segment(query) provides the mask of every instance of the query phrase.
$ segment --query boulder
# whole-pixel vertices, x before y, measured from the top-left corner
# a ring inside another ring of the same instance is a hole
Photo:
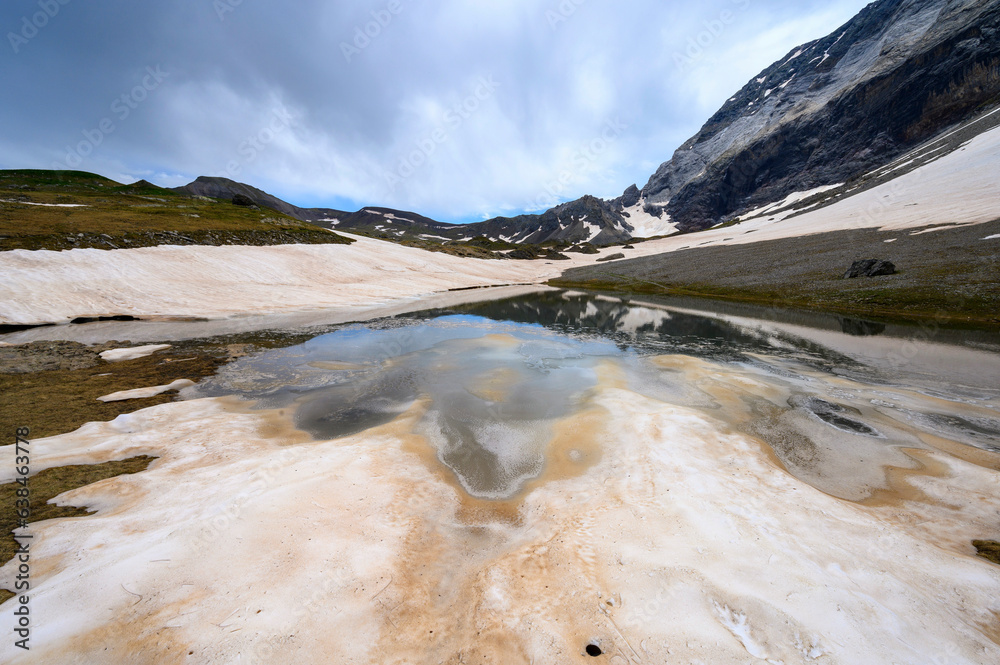
[[[897,274],[896,267],[892,262],[878,259],[866,259],[854,262],[850,268],[843,276],[844,279],[849,279],[861,277],[872,277]]]
[[[238,206],[245,207],[253,209],[260,209],[254,201],[254,200],[247,196],[242,194],[235,194],[232,199],[232,203]]]
[[[523,247],[513,250],[507,254],[508,258],[522,260],[531,260],[540,258],[541,254],[534,248],[530,247]]]
[[[621,253],[616,253],[611,255],[597,259],[597,262],[604,262],[622,259],[626,258],[625,254]]]

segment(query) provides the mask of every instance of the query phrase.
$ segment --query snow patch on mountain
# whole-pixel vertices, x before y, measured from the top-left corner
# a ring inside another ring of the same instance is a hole
[[[641,199],[634,206],[623,208],[623,215],[627,213],[627,222],[632,227],[631,236],[638,238],[647,238],[656,236],[669,235],[677,231],[677,227],[666,212],[662,212],[662,217],[657,217],[645,211],[645,199]]]
[[[833,185],[818,187],[810,190],[795,192],[790,194],[780,201],[774,202],[750,211],[737,218],[741,221],[743,221],[769,215],[771,211],[774,211],[774,221],[779,221],[801,210],[785,209],[799,202],[813,196],[824,192],[842,187],[844,183],[839,183]]]

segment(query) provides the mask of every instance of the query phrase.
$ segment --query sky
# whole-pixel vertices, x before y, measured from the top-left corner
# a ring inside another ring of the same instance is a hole
[[[748,80],[800,44],[830,34],[868,3],[857,0],[436,0],[299,0],[293,4],[261,0],[5,0],[0,11],[0,82],[6,102],[0,106],[0,168],[67,168],[95,172],[126,184],[142,178],[163,186],[180,186],[200,175],[221,176],[251,184],[299,206],[356,210],[371,204],[412,211],[450,223],[540,211],[588,193],[611,199],[635,182],[641,188],[656,169]]]

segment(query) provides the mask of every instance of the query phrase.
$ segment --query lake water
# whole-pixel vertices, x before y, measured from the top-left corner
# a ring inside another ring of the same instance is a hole
[[[978,556],[974,541],[1000,540],[1000,341],[995,334],[884,324],[836,316],[691,300],[622,298],[541,288],[489,301],[490,292],[453,294],[432,301],[438,307],[349,324],[339,317],[370,318],[353,312],[317,312],[210,322],[108,322],[21,331],[10,336],[141,343],[193,338],[206,353],[245,353],[171,401],[31,444],[34,468],[124,459],[142,454],[158,457],[148,470],[74,490],[57,501],[97,509],[93,516],[32,524],[32,616],[42,617],[31,656],[39,662],[167,661],[192,657],[210,662],[499,663],[880,663],[984,665],[1000,662],[1000,567]]]
[[[669,301],[633,301],[576,292],[551,292],[460,306],[339,327],[298,346],[257,354],[234,362],[192,392],[197,397],[236,394],[257,400],[261,408],[293,408],[296,425],[321,440],[347,436],[388,423],[419,405],[422,411],[414,431],[432,444],[437,461],[470,498],[510,501],[558,468],[559,474],[581,472],[601,455],[601,443],[584,432],[555,436],[561,422],[592,409],[594,388],[613,382],[666,404],[698,409],[728,427],[764,441],[787,471],[824,492],[860,502],[892,491],[892,471],[918,472],[924,468],[918,451],[931,449],[994,466],[1000,449],[1000,340],[988,334],[899,327],[843,318],[714,305],[715,312]]]

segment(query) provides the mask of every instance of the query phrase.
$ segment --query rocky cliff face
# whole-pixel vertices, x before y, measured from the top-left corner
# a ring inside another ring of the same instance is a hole
[[[947,127],[967,119],[1000,96],[1000,0],[878,0],[829,36],[794,49],[785,57],[762,72],[735,95],[653,175],[639,194],[647,209],[657,213],[662,205],[682,231],[703,229],[765,203],[781,200],[790,193],[844,182],[883,165]],[[625,195],[631,201],[636,195],[630,188]]]

